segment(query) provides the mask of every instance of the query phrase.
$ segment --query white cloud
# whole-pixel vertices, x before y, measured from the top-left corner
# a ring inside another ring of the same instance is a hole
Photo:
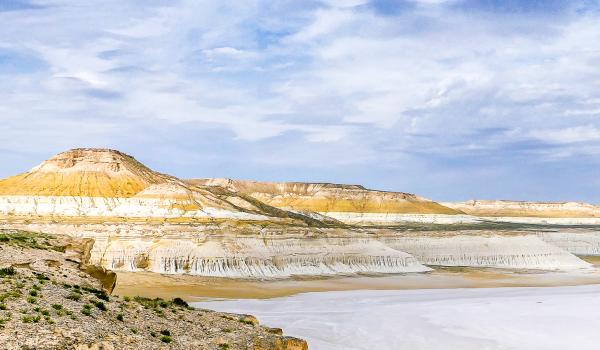
[[[0,67],[1,121],[18,132],[4,134],[0,140],[14,148],[25,135],[29,125],[48,128],[32,137],[28,148],[42,151],[58,139],[76,142],[77,136],[65,127],[70,119],[82,132],[79,142],[130,142],[125,136],[118,140],[114,130],[135,130],[140,125],[155,130],[170,129],[184,134],[190,126],[199,130],[220,128],[232,143],[261,145],[276,141],[278,150],[268,158],[271,164],[286,164],[295,159],[306,164],[328,156],[332,164],[390,164],[411,154],[420,165],[431,159],[450,159],[458,163],[475,156],[482,162],[495,157],[541,156],[561,161],[595,153],[600,147],[600,38],[599,15],[594,12],[578,13],[567,9],[562,13],[493,13],[456,9],[451,1],[419,0],[419,6],[406,6],[387,14],[362,0],[314,2],[246,2],[186,1],[139,6],[129,2],[111,1],[102,4],[51,0],[39,3],[49,7],[32,11],[0,12],[0,52],[19,53],[41,62],[39,67]]]

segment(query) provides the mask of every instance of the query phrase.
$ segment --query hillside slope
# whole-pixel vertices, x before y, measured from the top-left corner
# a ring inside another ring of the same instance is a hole
[[[39,219],[60,217],[91,221],[95,218],[139,218],[178,219],[183,222],[213,219],[276,221],[280,218],[299,225],[319,225],[318,221],[269,206],[254,199],[244,197],[227,190],[210,187],[190,185],[174,177],[153,171],[130,156],[116,150],[83,148],[66,151],[55,156],[26,172],[0,181],[0,216],[13,217],[29,217]]]
[[[85,264],[85,244],[65,236],[52,236],[14,230],[2,230],[0,235],[0,347],[7,350],[36,349],[40,350],[71,349],[81,350],[152,349],[213,349],[304,350],[308,348],[306,342],[299,339],[283,336],[281,329],[261,327],[255,317],[192,309],[181,299],[168,300],[111,296],[102,289],[103,283],[91,274],[83,273],[82,268],[87,271],[94,270]]]

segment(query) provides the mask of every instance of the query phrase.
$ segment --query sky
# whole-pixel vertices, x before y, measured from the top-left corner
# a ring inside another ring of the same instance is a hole
[[[0,0],[0,177],[18,174],[59,152],[78,147],[107,147],[122,150],[154,169],[183,178],[222,177],[276,181],[355,183],[371,188],[414,193],[437,200],[499,199],[600,202],[600,1],[513,0],[352,0],[244,1]]]

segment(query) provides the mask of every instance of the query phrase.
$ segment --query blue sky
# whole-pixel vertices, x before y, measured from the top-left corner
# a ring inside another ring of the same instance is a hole
[[[600,4],[596,1],[353,0],[299,1],[128,1],[0,0],[0,177],[24,171],[53,154],[75,147],[112,147],[129,153],[153,168],[181,177],[226,177],[265,180],[358,183],[374,188],[411,192],[438,200],[463,200],[475,198],[600,201]]]

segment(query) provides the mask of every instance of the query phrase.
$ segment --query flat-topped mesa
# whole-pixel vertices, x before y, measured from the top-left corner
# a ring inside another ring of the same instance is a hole
[[[393,224],[403,222],[434,222],[438,221],[446,223],[469,221],[473,219],[462,215],[460,211],[447,207],[435,202],[409,193],[373,190],[368,189],[358,185],[347,185],[323,183],[279,182],[265,182],[225,179],[193,179],[186,182],[203,186],[217,186],[248,195],[272,206],[283,209],[301,212],[315,212],[341,221],[350,224]]]
[[[557,218],[600,218],[600,206],[578,202],[538,202],[522,201],[500,200],[471,200],[463,202],[445,202],[444,205],[466,213],[472,215],[491,217],[534,217]]]

